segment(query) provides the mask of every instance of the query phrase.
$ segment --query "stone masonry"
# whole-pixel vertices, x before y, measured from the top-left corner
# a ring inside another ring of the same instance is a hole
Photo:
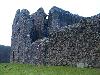
[[[90,17],[84,17],[70,13],[69,11],[62,10],[62,9],[55,6],[51,8],[48,15],[44,12],[43,8],[39,8],[35,13],[31,14],[29,12],[27,9],[21,9],[23,10],[18,9],[15,16],[12,27],[11,49],[10,61],[12,62],[23,63],[27,63],[35,65],[51,65],[58,66],[56,65],[63,66],[68,65],[72,66],[81,67],[100,67],[100,14]]]

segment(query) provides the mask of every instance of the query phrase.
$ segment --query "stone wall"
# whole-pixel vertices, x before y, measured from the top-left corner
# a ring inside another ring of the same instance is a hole
[[[45,13],[43,9],[44,8],[39,8],[36,12],[30,15],[28,10],[24,9],[20,11],[21,10],[17,10],[13,24],[12,29],[12,39],[11,50],[12,48],[11,55],[11,62],[25,63],[29,63],[35,65],[64,65],[62,66],[68,65],[80,67],[100,67],[100,26],[100,22],[99,18],[100,18],[99,14],[91,17],[82,17],[63,10],[59,8],[54,6],[54,7],[50,9],[49,14],[48,16]],[[49,18],[47,20],[46,17],[47,17]]]

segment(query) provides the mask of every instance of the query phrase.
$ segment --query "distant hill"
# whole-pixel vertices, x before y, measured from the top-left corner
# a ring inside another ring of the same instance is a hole
[[[9,46],[0,45],[0,63],[5,63],[9,62],[10,57],[10,53],[11,47]]]

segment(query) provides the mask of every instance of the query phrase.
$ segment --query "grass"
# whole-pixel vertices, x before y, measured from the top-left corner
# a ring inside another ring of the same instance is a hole
[[[89,68],[80,68],[70,67],[64,66],[66,67],[62,66],[48,66],[50,67],[46,66],[34,66],[27,64],[13,64],[7,63],[3,63],[1,64],[0,65],[0,75],[100,75],[100,69],[93,68],[95,69]]]

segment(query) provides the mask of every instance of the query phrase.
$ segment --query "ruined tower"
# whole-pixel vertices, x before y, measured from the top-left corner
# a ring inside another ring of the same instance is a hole
[[[15,16],[12,27],[12,36],[11,41],[12,39],[11,50],[12,48],[11,57],[11,61],[23,63],[27,62],[28,58],[28,54],[27,56],[28,50],[30,50],[31,44],[38,39],[44,38],[42,37],[44,36],[43,33],[44,25],[45,25],[44,23],[46,18],[46,14],[44,12],[43,8],[40,8],[36,11],[38,12],[36,12],[31,15],[30,14],[28,10],[26,9],[21,10],[21,11],[18,9]]]

